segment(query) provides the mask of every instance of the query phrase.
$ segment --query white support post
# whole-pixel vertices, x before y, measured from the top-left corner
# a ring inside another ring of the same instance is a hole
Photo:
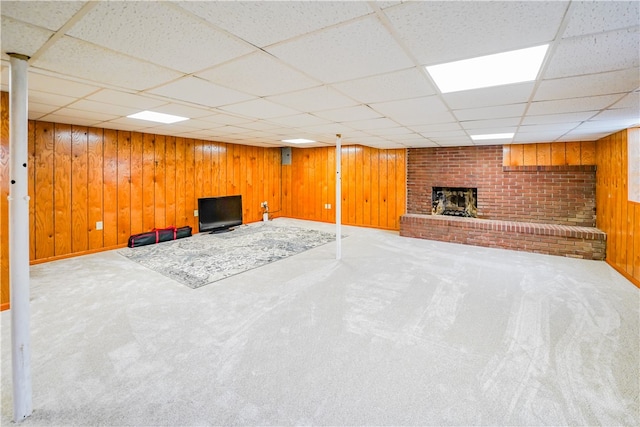
[[[30,336],[29,275],[29,207],[27,162],[28,142],[27,138],[28,120],[28,86],[27,81],[28,57],[18,54],[10,54],[10,106],[9,110],[10,120],[10,141],[9,152],[10,166],[9,224],[10,303],[11,319],[12,370],[13,390],[13,420],[18,423],[32,414],[31,359]]]
[[[336,202],[335,200],[336,208],[336,259],[339,260],[341,259],[341,134],[336,134]]]

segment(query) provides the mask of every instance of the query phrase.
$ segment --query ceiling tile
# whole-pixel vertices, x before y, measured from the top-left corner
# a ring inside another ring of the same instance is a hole
[[[622,99],[613,105],[611,108],[615,109],[620,108],[634,108],[640,110],[640,91],[636,91],[632,93],[627,95]]]
[[[268,52],[315,78],[327,83],[349,80],[383,73],[408,68],[414,65],[385,28],[376,18],[368,18],[326,29],[267,49]],[[330,55],[322,54],[331,51]]]
[[[528,116],[523,119],[522,124],[525,125],[541,125],[553,123],[574,122],[579,122],[583,121],[588,120],[596,114],[597,114],[597,111],[588,111],[586,112],[579,112],[558,114],[544,115]]]
[[[518,132],[513,139],[513,143],[529,143],[550,142],[554,141],[562,136],[566,132],[558,131],[541,131],[537,132]]]
[[[595,116],[590,120],[597,121],[607,120],[610,121],[616,121],[621,123],[625,123],[624,127],[627,127],[640,124],[640,110],[637,108],[623,108],[619,109],[612,109],[604,111]]]
[[[390,117],[401,124],[409,126],[427,123],[431,120],[438,119],[434,122],[448,122],[452,121],[451,116],[446,107],[437,96],[425,97],[395,101],[370,104],[371,108],[385,116]]]
[[[319,117],[329,120],[339,122],[343,122],[372,119],[381,117],[381,115],[367,106],[358,105],[360,106],[349,107],[333,110],[328,110],[315,113]]]
[[[252,48],[248,45],[239,41],[186,13],[176,13],[176,9],[169,4],[161,2],[134,1],[126,2],[100,2],[69,31],[69,35],[131,56],[186,73],[191,73],[223,62],[250,52]]]
[[[418,133],[427,133],[433,131],[440,131],[461,130],[462,128],[458,122],[451,122],[449,123],[443,123],[423,125],[415,125],[408,127],[412,130]]]
[[[573,98],[558,100],[533,102],[529,107],[526,115],[552,114],[557,113],[566,113],[582,111],[590,111],[604,109],[617,101],[623,96],[619,95],[604,95],[591,97]]]
[[[29,113],[37,113],[41,116],[45,114],[49,114],[52,113],[60,108],[59,106],[55,106],[29,101],[28,104]]]
[[[376,118],[372,119],[353,121],[345,124],[354,129],[365,131],[373,131],[377,129],[385,129],[396,128],[400,125],[398,123],[387,118]]]
[[[385,11],[395,30],[409,49],[422,65],[431,65],[537,45],[551,41],[555,37],[567,7],[567,2],[554,1],[548,2],[527,2],[523,1],[505,2],[485,2],[430,1],[426,2],[409,2]]]
[[[325,124],[329,123],[329,121],[325,119],[319,117],[315,115],[305,113],[285,117],[273,118],[269,120],[272,123],[276,124],[280,126],[289,126],[293,127],[310,126]]]
[[[356,102],[344,96],[335,90],[328,86],[323,86],[281,95],[271,96],[266,99],[298,110],[301,112],[314,112],[356,105]]]
[[[635,28],[576,38],[562,40],[551,58],[549,65],[544,75],[545,79],[614,71],[640,66],[640,40],[638,27]]]
[[[277,117],[292,115],[298,112],[295,110],[261,98],[225,106],[220,108],[226,111],[242,115],[256,119],[267,119]]]
[[[596,140],[603,138],[611,134],[611,132],[602,132],[598,133],[588,132],[572,132],[558,138],[557,141],[565,142],[574,141]]]
[[[109,89],[104,89],[85,98],[88,100],[94,101],[102,103],[110,104],[143,110],[150,109],[166,104],[168,102],[143,96]]]
[[[373,132],[377,135],[385,137],[393,137],[399,135],[413,135],[418,133],[406,127],[400,126],[395,127],[381,128],[374,129]]]
[[[76,98],[73,97],[55,94],[40,92],[34,90],[30,90],[28,94],[28,102],[31,103],[32,102],[41,104],[54,106],[61,107],[66,106],[74,102]]]
[[[30,90],[33,90],[81,98],[101,89],[98,85],[94,86],[54,77],[46,75],[39,74],[35,72],[29,72],[28,77],[28,85]]]
[[[581,1],[577,2],[573,2],[569,10],[569,22],[563,34],[563,38],[596,33],[619,29],[633,26],[637,26],[640,21],[640,3],[636,1]]]
[[[461,121],[483,120],[490,119],[497,119],[521,116],[524,112],[526,105],[525,103],[519,104],[505,105],[489,107],[469,109],[454,110],[454,115]]]
[[[510,117],[512,118],[476,120],[463,121],[459,123],[463,128],[467,130],[471,130],[493,128],[513,127],[518,125],[520,121],[521,117]]]
[[[216,107],[248,100],[254,97],[231,89],[225,88],[195,77],[187,77],[150,90],[148,93],[165,96],[172,99],[185,101],[209,107]]]
[[[581,121],[574,121],[576,122],[571,122],[551,123],[535,125],[524,125],[520,126],[518,130],[518,134],[523,133],[541,133],[547,131],[547,132],[563,134],[571,130],[580,125]]]
[[[639,85],[637,68],[628,69],[604,73],[548,80],[542,81],[534,97],[534,101],[552,100],[556,99],[571,98],[629,92],[637,89]]]
[[[446,104],[454,110],[513,104],[527,102],[531,96],[534,86],[534,82],[525,83],[486,88],[443,94],[443,98]]]
[[[263,52],[248,55],[207,71],[197,73],[197,76],[222,86],[239,89],[247,93],[260,97],[295,91],[320,85],[318,82],[291,68],[275,58]]]
[[[162,113],[175,115],[185,117],[192,119],[205,117],[211,115],[211,111],[206,109],[201,109],[173,103],[152,108],[153,111]]]
[[[63,115],[55,113],[41,117],[40,120],[50,122],[76,125],[81,126],[95,126],[102,121],[100,120],[90,119],[79,117],[75,115]]]
[[[53,33],[47,30],[22,23],[14,20],[3,15],[0,21],[0,35],[2,55],[2,59],[9,60],[7,52],[23,54],[29,56],[33,56],[44,43],[50,38]],[[2,6],[4,9],[4,0]]]
[[[7,1],[3,0],[1,4],[2,11],[2,15],[11,17],[15,19],[54,31],[59,29],[83,7],[86,2],[80,1]]]
[[[222,28],[259,47],[264,47],[280,41],[285,40],[361,16],[372,12],[365,2],[343,2],[337,1],[315,2],[298,2],[179,2],[178,5],[190,11],[196,15]]]
[[[409,69],[378,75],[334,84],[333,86],[345,94],[363,103],[371,103],[412,98],[436,94],[435,90],[423,72],[414,67]]]
[[[102,103],[95,101],[83,99],[73,103],[69,105],[69,108],[72,108],[76,110],[84,110],[92,112],[101,112],[109,114],[120,117],[129,115],[140,111],[136,108],[113,105],[106,105]],[[109,120],[114,118],[112,116]]]
[[[104,112],[96,112],[83,109],[69,108],[63,108],[56,111],[54,115],[60,115],[64,116],[73,117],[90,120],[94,123],[111,120],[119,117],[119,115],[103,113]]]
[[[92,82],[102,82],[110,85],[137,90],[143,90],[147,88],[156,86],[165,82],[180,77],[179,73],[134,59],[117,53],[70,37],[63,37],[55,43],[33,62],[33,66],[80,78]]]

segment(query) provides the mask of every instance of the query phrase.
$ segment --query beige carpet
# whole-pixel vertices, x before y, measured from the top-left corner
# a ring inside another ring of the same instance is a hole
[[[328,244],[194,290],[111,252],[32,266],[32,364],[34,413],[22,425],[495,425],[639,425],[639,323],[640,291],[604,263],[403,238],[392,232],[346,227],[349,238],[343,240],[343,261],[334,260],[335,244]],[[10,312],[2,312],[2,426],[11,424]],[[290,220],[275,220],[281,224],[331,231],[332,225]]]

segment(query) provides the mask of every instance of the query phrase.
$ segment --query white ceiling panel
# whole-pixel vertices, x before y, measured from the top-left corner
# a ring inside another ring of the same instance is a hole
[[[26,1],[22,0],[14,1],[9,1],[3,0],[1,4],[2,11],[2,15],[11,17],[15,19],[54,31],[58,30],[81,9],[86,2],[80,1]]]
[[[337,109],[343,107],[353,106],[358,103],[350,99],[341,94],[337,91],[328,86],[322,86],[296,92],[268,97],[267,99],[280,104],[305,112],[314,112],[332,109]]]
[[[530,115],[565,113],[579,111],[590,111],[603,109],[613,104],[622,97],[619,93],[615,95],[604,95],[591,97],[573,98],[558,100],[533,102],[530,106],[527,113]]]
[[[279,2],[181,2],[177,4],[198,16],[259,47],[263,47],[352,19],[372,12],[365,2],[337,2],[333,1],[321,2]]]
[[[371,108],[385,116],[390,117],[404,125],[417,125],[431,119],[438,118],[438,122],[450,122],[452,119],[445,105],[438,96],[425,97],[387,102],[370,104]]]
[[[521,117],[511,117],[509,118],[477,120],[462,121],[460,124],[464,129],[468,130],[472,130],[492,128],[498,128],[515,127],[520,123]]]
[[[530,143],[549,142],[554,141],[562,136],[566,132],[556,131],[544,131],[540,132],[518,132],[513,139],[513,143]]]
[[[382,116],[367,106],[360,105],[356,106],[332,110],[321,111],[316,113],[317,116],[332,121],[339,122],[343,122],[374,119]]]
[[[54,113],[41,117],[39,120],[50,122],[82,126],[95,126],[102,122],[101,120],[89,119],[81,117],[74,115],[63,115]]]
[[[422,65],[431,65],[542,44],[554,40],[568,3],[559,1],[547,2],[531,2],[523,1],[503,2],[486,2],[429,1],[425,2],[408,2],[384,11],[403,41]]]
[[[373,17],[334,27],[297,39],[268,48],[268,52],[312,76],[326,83],[337,82],[359,78],[412,67],[413,63],[399,47],[397,43],[377,18]],[[331,52],[330,56],[323,52]]]
[[[108,89],[104,89],[96,93],[86,97],[87,100],[127,107],[141,110],[152,109],[168,103],[166,100],[161,100],[130,93]]]
[[[473,145],[465,134],[517,128],[516,136],[523,142],[544,138],[562,140],[592,140],[607,132],[618,131],[637,121],[640,101],[640,9],[638,1],[596,2],[537,1],[484,2],[478,1],[381,2],[295,1],[281,2],[101,2],[1,1],[2,48],[37,54],[29,62],[29,118],[41,119],[43,115],[69,123],[87,124],[91,120],[118,117],[95,125],[116,129],[145,131],[155,125],[124,117],[129,113],[147,109],[190,117],[190,122],[162,126],[157,132],[245,144],[280,144],[280,138],[306,136],[318,141],[317,146],[334,145],[336,133],[342,133],[346,141],[381,146],[425,146],[423,135],[439,139],[442,145]],[[542,44],[551,43],[550,54],[535,82],[442,94],[434,86],[423,66]],[[0,89],[8,90],[8,57],[0,56]]]
[[[197,76],[222,86],[231,87],[241,87],[242,91],[260,97],[295,91],[320,85],[320,83],[285,65],[273,57],[263,52],[257,52],[232,61],[218,67],[198,73]]]
[[[160,65],[187,73],[194,72],[223,62],[250,52],[252,48],[247,44],[237,40],[186,13],[176,13],[176,9],[169,4],[157,1],[151,9],[145,2],[133,1],[131,2],[100,2],[68,32],[71,36]]]
[[[545,73],[545,78],[556,78],[584,74],[591,74],[640,67],[640,27],[576,38],[562,40],[554,54]],[[628,54],[632,51],[636,54]]]
[[[542,81],[536,92],[534,99],[536,101],[550,100],[570,98],[578,98],[586,96],[613,94],[619,93],[621,94],[635,90],[640,86],[639,76],[639,72],[637,68],[589,75],[585,75]]]
[[[443,98],[448,106],[453,110],[503,105],[522,103],[526,103],[531,96],[534,88],[534,82],[529,82],[525,83],[500,86],[496,87],[470,90],[444,94]]]
[[[29,56],[33,56],[44,43],[50,38],[53,33],[47,30],[22,23],[14,20],[3,15],[0,21],[0,39],[3,60],[9,60],[7,53],[17,53]],[[4,5],[4,1],[1,3]]]
[[[72,107],[64,108],[60,109],[55,112],[55,115],[58,115],[70,117],[78,117],[84,119],[90,120],[94,123],[111,120],[119,117],[119,115],[108,114],[100,112],[96,112],[83,109],[72,108],[74,104],[72,104]]]
[[[273,118],[269,120],[271,123],[276,124],[280,126],[293,127],[295,128],[303,126],[309,126],[320,125],[330,123],[330,121],[322,118],[315,115],[304,113],[306,114],[298,114],[290,116],[285,117]]]
[[[81,98],[100,90],[99,86],[94,86],[54,77],[46,75],[38,74],[34,72],[30,72],[28,75],[28,83],[29,89],[49,93]]]
[[[220,109],[230,112],[250,117],[262,119],[268,119],[278,117],[293,115],[297,113],[296,109],[289,108],[261,98],[222,107]]]
[[[345,94],[364,103],[371,103],[412,98],[431,95],[435,94],[436,92],[432,85],[428,80],[423,72],[414,67],[409,69],[354,80],[338,83],[333,86]]]
[[[636,26],[640,23],[640,2],[634,1],[580,1],[571,3],[569,18],[569,22],[563,34],[563,37],[571,37],[597,33],[629,27]]]
[[[454,115],[461,121],[467,121],[505,118],[514,117],[518,117],[522,115],[526,106],[525,102],[520,104],[505,105],[480,108],[457,110],[454,111]]]
[[[235,90],[226,88],[195,77],[187,77],[150,90],[148,93],[164,96],[172,99],[185,101],[209,107],[215,107],[245,101],[253,98],[252,96]]]
[[[92,82],[103,82],[108,85],[137,90],[143,90],[176,78],[181,75],[177,72],[141,61],[70,37],[62,37],[38,58],[34,61],[33,66],[76,77]]]
[[[523,125],[541,125],[568,122],[580,122],[588,120],[592,117],[597,114],[597,111],[589,111],[585,112],[580,112],[557,114],[529,116],[524,118],[522,122]]]

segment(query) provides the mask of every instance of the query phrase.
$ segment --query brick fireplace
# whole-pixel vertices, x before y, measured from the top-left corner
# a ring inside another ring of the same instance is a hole
[[[464,147],[409,149],[407,169],[407,214],[401,218],[400,234],[405,236],[570,256],[595,259],[604,259],[605,234],[595,228],[595,166],[502,166],[502,146],[482,146],[478,147]],[[434,215],[444,208],[442,188],[457,190],[452,199],[457,206],[462,206],[471,199],[476,198],[475,216],[459,211],[470,208],[457,207],[458,213],[453,217]]]

